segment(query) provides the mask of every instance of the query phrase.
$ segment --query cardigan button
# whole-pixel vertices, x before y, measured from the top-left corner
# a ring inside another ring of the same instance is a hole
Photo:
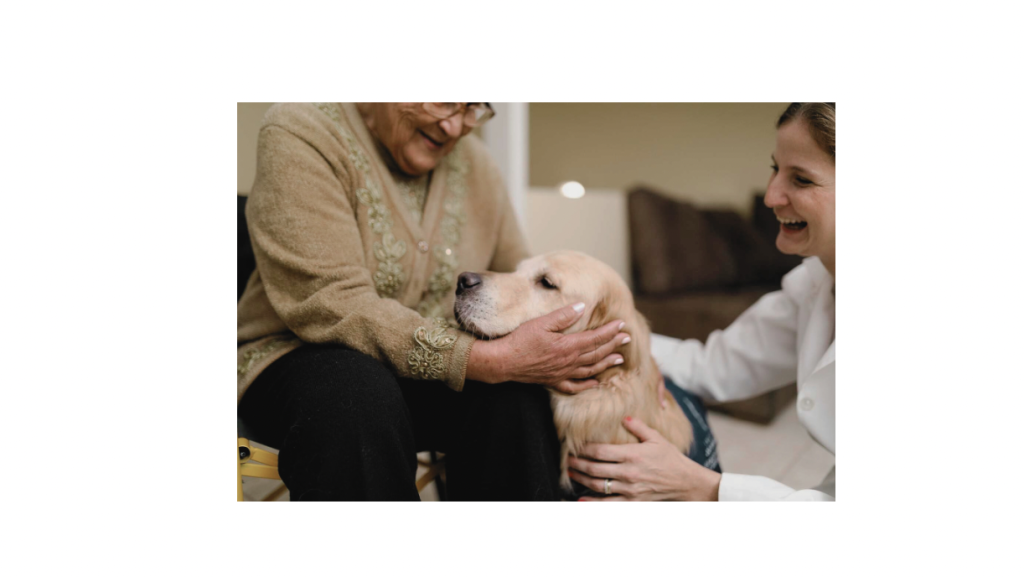
[[[806,397],[800,400],[800,408],[805,411],[809,411],[813,409],[814,405],[813,399]]]
[[[426,253],[428,250],[429,246],[427,242],[422,240],[418,242],[418,248],[421,253]]]

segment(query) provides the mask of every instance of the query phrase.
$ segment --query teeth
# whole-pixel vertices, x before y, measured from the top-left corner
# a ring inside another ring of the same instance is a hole
[[[777,216],[777,220],[781,223],[786,224],[791,224],[804,223],[805,221],[794,219],[788,219]]]

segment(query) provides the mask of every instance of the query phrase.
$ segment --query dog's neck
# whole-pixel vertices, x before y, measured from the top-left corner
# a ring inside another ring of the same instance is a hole
[[[650,338],[646,320],[637,315],[637,324],[630,333],[631,341],[617,350],[623,357],[623,363],[612,367],[598,374],[595,378],[602,384],[609,384],[613,385],[624,375],[635,374],[642,386],[656,388],[660,378],[660,372],[650,352]]]

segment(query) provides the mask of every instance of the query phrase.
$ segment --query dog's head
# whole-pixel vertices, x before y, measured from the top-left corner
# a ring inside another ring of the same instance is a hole
[[[631,292],[620,276],[609,265],[582,253],[571,251],[557,251],[522,261],[513,273],[462,273],[459,277],[455,307],[455,317],[463,329],[482,338],[497,338],[508,334],[525,322],[581,301],[587,306],[581,318],[563,332],[568,334],[596,328],[617,319],[627,323],[624,331],[630,334],[631,342],[617,350],[624,356],[624,363],[597,377],[603,381],[612,374],[637,369],[649,357],[649,329],[646,321],[635,309]]]

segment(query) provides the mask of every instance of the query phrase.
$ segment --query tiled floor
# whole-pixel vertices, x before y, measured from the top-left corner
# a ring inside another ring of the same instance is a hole
[[[835,457],[813,441],[797,420],[794,400],[768,425],[760,425],[726,416],[713,411],[709,413],[709,420],[718,445],[720,459],[724,471],[729,472],[767,476],[797,489],[813,487],[821,481],[835,463]],[[246,500],[260,500],[280,485],[278,481],[244,478],[243,491]],[[420,493],[423,500],[437,500],[436,486],[432,483]],[[287,491],[276,500],[288,501]]]
[[[713,411],[709,412],[709,421],[717,441],[721,465],[725,472],[766,476],[798,489],[810,488],[819,484],[835,463],[835,457],[815,442],[798,422],[794,398],[769,425],[760,425],[733,418]]]

